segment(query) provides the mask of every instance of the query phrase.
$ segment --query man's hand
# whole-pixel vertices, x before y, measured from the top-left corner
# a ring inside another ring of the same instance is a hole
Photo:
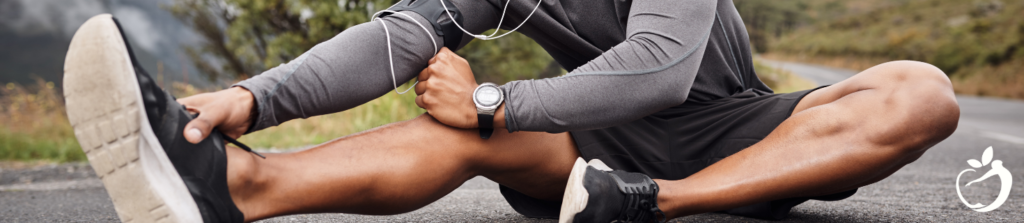
[[[429,62],[429,66],[419,74],[419,83],[415,88],[417,96],[416,103],[419,107],[426,109],[429,114],[442,123],[456,128],[478,128],[477,112],[472,97],[473,92],[478,85],[467,61],[446,48],[442,48]]]
[[[254,98],[250,91],[240,87],[233,87],[231,88],[211,93],[205,93],[183,98],[177,100],[179,104],[185,105],[187,110],[192,113],[198,113],[198,116],[187,124],[184,130],[184,135],[186,140],[194,144],[199,143],[209,135],[214,127],[216,127],[228,136],[237,139],[246,132],[251,123],[251,117],[254,104]]]

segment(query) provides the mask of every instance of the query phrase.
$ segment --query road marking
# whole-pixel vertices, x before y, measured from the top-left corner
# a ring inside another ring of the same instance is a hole
[[[103,187],[102,181],[99,179],[83,179],[79,180],[75,180],[52,182],[23,184],[5,185],[0,185],[0,191],[41,191],[58,190],[77,189],[94,188]]]
[[[985,131],[981,131],[980,135],[987,138],[1003,141],[1018,144],[1024,144],[1024,138],[1022,138],[1010,135],[1000,133]]]

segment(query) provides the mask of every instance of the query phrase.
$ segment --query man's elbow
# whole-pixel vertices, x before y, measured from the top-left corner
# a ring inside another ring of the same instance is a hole
[[[684,91],[681,92],[677,90],[675,91],[670,91],[674,93],[667,96],[668,100],[669,101],[665,103],[669,106],[673,106],[678,105],[683,103],[687,100],[688,96],[688,92]]]

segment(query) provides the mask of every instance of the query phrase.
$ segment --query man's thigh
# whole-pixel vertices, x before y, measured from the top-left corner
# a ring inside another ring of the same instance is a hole
[[[921,88],[924,83],[933,82],[945,83],[940,85],[949,85],[949,80],[942,71],[929,64],[912,61],[894,61],[877,65],[861,72],[849,78],[827,87],[812,92],[804,97],[794,109],[794,114],[810,108],[819,106],[834,102],[846,96],[859,91],[872,90],[885,90],[892,91],[900,89]],[[930,88],[926,89],[929,93],[940,94],[950,92],[941,92],[941,86],[938,92]],[[876,97],[879,101],[866,103],[880,102],[886,97]],[[931,98],[920,98],[925,101]]]
[[[865,180],[859,185],[867,185],[881,180],[890,175],[901,167],[917,159],[931,146],[946,138],[954,130],[959,116],[959,112],[950,81],[942,71],[929,64],[913,61],[893,61],[874,66],[838,83],[813,92],[805,96],[793,110],[793,117],[802,112],[809,113],[789,126],[790,130],[802,126],[812,126],[811,130],[833,129],[829,132],[797,131],[806,134],[817,135],[844,134],[840,139],[848,141],[839,143],[837,138],[831,142],[849,145],[858,145],[879,150],[911,154],[895,162],[894,168],[878,171],[877,176]]]
[[[799,100],[811,90],[799,92],[770,95],[757,95],[750,91],[711,101],[689,101],[683,104],[663,110],[641,119],[617,126],[599,129],[571,132],[584,159],[600,159],[614,169],[644,173],[654,178],[670,180],[683,179],[714,163],[761,141],[790,116],[792,110]]]

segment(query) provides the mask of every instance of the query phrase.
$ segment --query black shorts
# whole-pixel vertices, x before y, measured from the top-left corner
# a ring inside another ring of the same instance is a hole
[[[677,180],[685,178],[724,158],[759,142],[790,116],[795,107],[804,96],[815,89],[791,93],[759,96],[750,91],[717,100],[702,102],[689,102],[663,110],[649,116],[622,125],[601,129],[570,132],[584,160],[599,159],[613,169],[644,173],[655,179]],[[853,195],[857,190],[853,190],[837,194],[819,197],[792,198],[760,203],[724,211],[724,213],[766,219],[784,219],[791,208],[810,199],[825,200],[841,200]],[[527,196],[507,187],[501,186],[500,190],[510,205],[519,213],[532,218],[558,218],[561,201],[541,200]]]

